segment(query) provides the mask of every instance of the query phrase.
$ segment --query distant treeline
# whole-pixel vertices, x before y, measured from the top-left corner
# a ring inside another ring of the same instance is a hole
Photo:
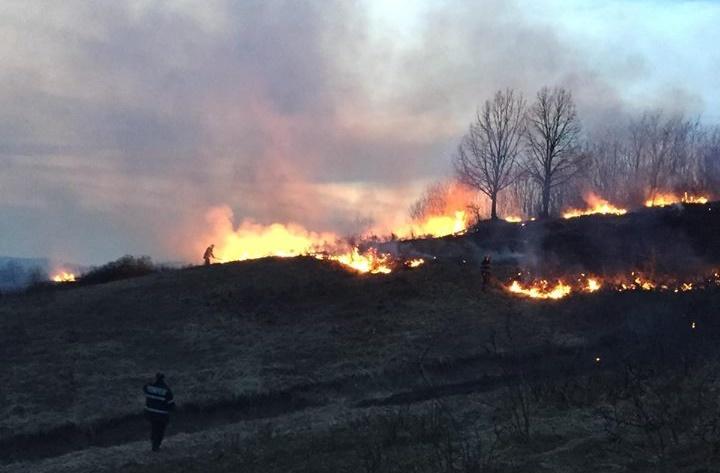
[[[664,192],[708,194],[713,198],[720,188],[720,126],[703,124],[699,118],[657,110],[648,110],[633,114],[618,114],[605,124],[588,131],[583,128],[570,91],[562,88],[542,88],[530,104],[522,95],[511,89],[499,91],[480,107],[466,134],[462,137],[452,158],[455,170],[456,183],[432,185],[411,210],[414,218],[443,207],[442,203],[462,193],[455,188],[459,185],[471,189],[482,197],[473,199],[466,204],[480,217],[519,214],[527,216],[558,215],[563,208],[583,205],[583,198],[592,192],[612,202],[630,207],[640,206],[644,201]]]

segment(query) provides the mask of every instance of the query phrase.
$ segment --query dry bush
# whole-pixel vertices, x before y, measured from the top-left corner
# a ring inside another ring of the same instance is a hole
[[[629,454],[646,458],[650,454],[660,463],[665,462],[671,452],[689,447],[703,446],[713,456],[720,452],[720,404],[718,400],[719,389],[716,381],[719,368],[715,365],[688,370],[676,370],[661,374],[651,369],[640,369],[630,366],[625,367],[623,389],[598,410],[610,439],[626,447]]]
[[[132,278],[142,276],[156,272],[158,268],[154,265],[150,257],[146,256],[137,257],[126,255],[117,260],[92,269],[83,275],[80,281],[81,284],[100,284],[118,280]]]

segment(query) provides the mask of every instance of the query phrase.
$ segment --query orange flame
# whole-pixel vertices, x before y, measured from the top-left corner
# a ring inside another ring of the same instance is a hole
[[[524,220],[521,217],[517,216],[509,216],[505,218],[505,222],[506,221],[510,223],[520,223]]]
[[[563,218],[567,219],[596,214],[609,215],[623,215],[627,213],[627,209],[619,208],[611,204],[606,200],[592,193],[585,197],[585,201],[590,206],[586,209],[572,209],[568,210],[563,213]]]
[[[409,267],[412,268],[416,268],[420,266],[425,263],[425,260],[421,258],[419,258],[415,259],[407,260],[404,264]]]
[[[720,274],[714,273],[709,277],[701,277],[694,280],[682,281],[672,277],[664,277],[659,280],[650,278],[637,272],[632,272],[627,275],[620,275],[609,278],[607,284],[602,278],[581,273],[574,284],[565,284],[560,280],[554,286],[546,280],[536,280],[526,285],[516,280],[504,287],[510,292],[519,295],[537,299],[559,299],[574,292],[585,293],[593,293],[607,287],[611,290],[620,292],[631,291],[655,291],[679,293],[716,287],[720,287]],[[517,276],[522,276],[522,271]]]
[[[599,279],[593,278],[588,278],[586,284],[586,285],[583,289],[585,292],[592,293],[597,291],[601,289],[602,285]]]
[[[299,225],[291,224],[286,225],[280,224],[263,225],[247,220],[243,221],[237,228],[233,228],[232,211],[227,207],[212,208],[206,217],[212,228],[212,233],[205,241],[216,241],[214,252],[218,262],[240,261],[273,256],[280,257],[312,256],[321,260],[335,261],[361,273],[382,274],[390,273],[395,263],[389,254],[382,254],[373,248],[362,252],[355,246],[351,246],[344,242],[334,233],[318,233],[309,231]],[[425,261],[421,260],[410,260],[408,266],[415,269]],[[199,245],[197,249],[198,254],[202,254],[203,245]]]
[[[320,254],[314,255],[317,259],[335,261],[340,263],[361,273],[382,274],[387,274],[391,272],[390,261],[390,256],[387,254],[378,254],[376,250],[372,248],[365,253],[361,253],[356,246],[348,253],[337,255],[328,255]]]
[[[395,229],[391,232],[401,238],[424,237],[424,236],[435,237],[441,237],[449,235],[461,233],[467,229],[468,221],[465,211],[457,210],[451,215],[436,215],[430,216],[421,222],[408,224]]]
[[[662,207],[680,203],[693,204],[706,204],[710,199],[706,196],[700,196],[689,194],[685,191],[681,197],[673,193],[663,193],[657,194],[645,201],[645,207]]]
[[[73,273],[62,270],[55,274],[51,277],[52,281],[59,283],[74,282],[76,281],[76,277]]]
[[[536,299],[560,299],[567,296],[571,293],[571,287],[559,280],[555,285],[551,285],[547,280],[540,280],[527,287],[523,287],[519,281],[515,280],[507,288],[510,292]]]

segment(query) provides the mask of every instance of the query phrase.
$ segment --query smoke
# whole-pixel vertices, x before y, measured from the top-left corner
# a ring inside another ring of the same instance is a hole
[[[5,2],[1,21],[3,69],[0,73],[0,161],[0,218],[4,223],[0,254],[48,256],[65,261],[100,263],[128,253],[149,254],[157,259],[191,258],[208,234],[207,210],[221,205],[232,209],[236,226],[251,221],[266,225],[276,222],[301,224],[308,232],[345,234],[398,223],[427,184],[450,174],[449,157],[479,103],[499,88],[514,87],[531,97],[541,85],[562,85],[573,90],[586,128],[606,120],[631,103],[622,91],[655,81],[652,57],[644,49],[602,52],[578,40],[567,18],[540,17],[526,2],[412,2],[391,19],[384,2],[304,1],[235,2],[231,0],[98,2],[69,1]],[[673,98],[702,108],[704,96],[672,80]],[[547,15],[560,11],[555,3],[548,2]]]

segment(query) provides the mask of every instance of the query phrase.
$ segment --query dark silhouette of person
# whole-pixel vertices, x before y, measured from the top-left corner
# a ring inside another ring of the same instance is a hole
[[[205,251],[203,257],[205,266],[206,265],[210,265],[211,263],[211,259],[216,259],[216,258],[213,251],[214,251],[214,244],[211,244]]]
[[[143,391],[146,397],[145,416],[151,425],[151,439],[152,451],[158,451],[162,442],[169,419],[169,414],[175,407],[175,403],[172,392],[164,380],[164,374],[157,372],[155,381],[144,385]]]
[[[489,255],[486,255],[482,261],[481,266],[482,290],[486,291],[490,284],[491,280],[491,259]]]

